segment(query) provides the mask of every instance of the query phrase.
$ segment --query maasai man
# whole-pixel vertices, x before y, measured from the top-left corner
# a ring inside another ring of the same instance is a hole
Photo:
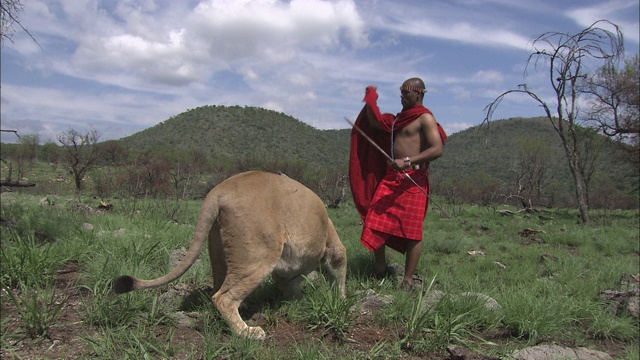
[[[395,116],[387,113],[381,113],[377,105],[378,94],[374,86],[367,87],[364,100],[365,104],[354,124],[381,148],[389,151],[388,158],[354,128],[351,133],[350,174],[350,184],[356,206],[364,222],[361,243],[374,253],[376,276],[384,276],[387,270],[385,247],[387,246],[406,255],[405,272],[402,285],[412,289],[420,279],[414,274],[422,252],[423,225],[429,201],[429,186],[428,171],[429,163],[442,155],[446,134],[429,109],[423,107],[423,99],[426,92],[424,82],[418,78],[412,78],[405,81],[400,89],[403,110]]]

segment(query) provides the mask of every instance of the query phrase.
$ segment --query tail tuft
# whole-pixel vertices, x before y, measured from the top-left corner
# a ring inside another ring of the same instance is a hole
[[[113,289],[116,294],[121,294],[129,292],[133,290],[134,290],[134,286],[135,280],[134,278],[130,276],[125,275],[117,278],[115,280],[113,284]]]

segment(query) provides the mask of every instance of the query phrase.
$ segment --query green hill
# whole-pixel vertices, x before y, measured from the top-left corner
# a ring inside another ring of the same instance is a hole
[[[515,118],[492,121],[488,124],[476,126],[450,136],[445,149],[445,155],[433,163],[433,171],[437,170],[446,178],[484,173],[502,181],[508,181],[513,178],[513,170],[516,162],[524,156],[531,156],[533,151],[543,151],[548,160],[549,173],[558,180],[571,181],[571,176],[560,138],[547,118]],[[589,155],[599,151],[599,155],[596,159],[593,176],[605,176],[616,182],[633,172],[626,164],[619,162],[620,150],[618,145],[601,136],[593,134],[593,138],[584,145],[583,155]]]
[[[446,145],[444,155],[432,164],[432,171],[437,172],[444,178],[475,176],[479,174],[487,174],[501,181],[509,181],[512,176],[510,169],[514,168],[514,164],[521,155],[523,142],[536,140],[544,144],[549,152],[550,163],[556,176],[560,176],[566,180],[569,173],[560,139],[547,118],[513,118],[506,120],[496,120],[483,125],[470,128],[450,136]]]
[[[350,129],[334,130],[319,130],[285,114],[260,108],[233,106],[203,106],[172,117],[152,127],[118,141],[129,150],[143,150],[173,147],[187,150],[196,148],[211,157],[236,159],[249,157],[256,158],[292,160],[322,166],[347,165],[350,145]],[[564,165],[565,160],[558,137],[546,119],[542,118],[524,119],[495,120],[488,125],[473,127],[450,136],[445,149],[445,155],[432,165],[432,170],[445,178],[457,177],[485,173],[504,181],[509,177],[509,169],[523,138],[530,137],[542,140],[552,148],[554,161]],[[563,177],[569,174],[567,170]]]
[[[121,145],[127,148],[139,150],[169,147],[185,149],[197,149],[212,157],[236,159],[249,157],[270,160],[276,159],[292,161],[301,161],[311,165],[325,166],[331,164],[336,165],[336,159],[344,159],[349,150],[349,136],[347,130],[318,130],[286,114],[254,107],[227,106],[205,106],[189,110],[142,131],[120,140]]]
[[[249,158],[266,160],[300,161],[310,167],[327,167],[347,169],[350,143],[350,129],[334,130],[318,130],[286,114],[254,107],[227,106],[205,106],[183,112],[152,127],[118,141],[131,150],[179,148],[201,150],[211,158],[236,159]],[[506,186],[513,186],[519,161],[535,152],[545,158],[545,170],[550,180],[548,186],[552,187],[556,198],[566,204],[573,196],[573,182],[559,137],[546,118],[514,118],[505,120],[497,120],[450,135],[443,157],[434,162],[431,167],[435,188],[449,181],[466,182],[468,187],[482,188],[478,183],[496,182]],[[596,162],[592,179],[595,194],[598,189],[606,189],[601,197],[607,196],[613,188],[624,196],[628,196],[638,180],[624,177],[634,171],[617,161],[616,147],[610,143],[602,149]]]
[[[329,169],[336,174],[347,174],[351,129],[331,130],[319,130],[283,113],[252,107],[210,105],[188,110],[147,129],[116,141],[131,152],[171,153],[174,149],[197,150],[214,163],[219,163],[233,172],[238,162],[248,158],[254,167],[260,164],[290,162],[303,165],[312,178],[319,168]],[[450,135],[443,156],[431,165],[433,190],[440,195],[449,196],[455,193],[476,191],[476,197],[491,191],[498,192],[497,187],[515,186],[516,172],[523,158],[542,155],[549,189],[553,191],[555,204],[571,205],[573,196],[573,182],[559,137],[546,118],[514,118],[505,120],[497,120]],[[598,204],[628,202],[637,204],[638,172],[619,160],[619,148],[604,138],[596,136],[599,140],[585,147],[591,152],[600,148],[599,143],[605,143],[596,162],[592,176],[591,191],[598,199]],[[2,144],[2,158],[11,158],[17,146],[12,144]]]

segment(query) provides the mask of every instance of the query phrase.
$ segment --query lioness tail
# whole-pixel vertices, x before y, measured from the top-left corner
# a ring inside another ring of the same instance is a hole
[[[183,260],[167,274],[159,278],[151,280],[145,280],[126,275],[121,276],[115,279],[113,283],[113,289],[115,293],[120,294],[132,291],[155,287],[164,285],[178,278],[186,272],[195,262],[199,257],[208,236],[210,230],[219,213],[218,200],[217,195],[212,191],[205,200],[201,209],[197,223],[193,240]]]

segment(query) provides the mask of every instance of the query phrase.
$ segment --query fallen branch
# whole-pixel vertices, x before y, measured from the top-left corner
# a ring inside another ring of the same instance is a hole
[[[33,187],[37,184],[28,182],[22,181],[1,180],[0,180],[0,186],[13,187]]]

